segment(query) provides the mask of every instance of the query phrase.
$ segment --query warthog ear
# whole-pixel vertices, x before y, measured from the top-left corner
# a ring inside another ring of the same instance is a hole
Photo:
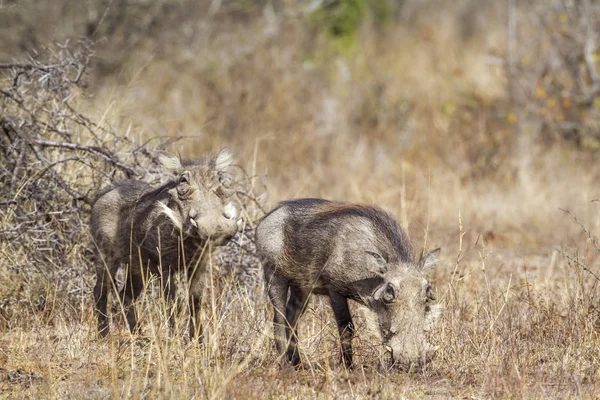
[[[436,266],[437,265],[441,248],[438,248],[428,253],[422,257],[420,263],[420,267],[423,272],[427,273],[433,270]]]
[[[392,303],[396,299],[397,293],[396,287],[393,283],[389,282],[385,282],[377,288],[373,296],[376,301],[380,300],[386,303]]]
[[[218,154],[213,161],[214,165],[214,168],[218,171],[225,171],[233,162],[233,155],[228,149],[224,148]]]
[[[163,151],[162,151],[158,153],[158,158],[160,163],[162,167],[169,170],[173,170],[181,168],[181,161],[179,157],[170,153]]]

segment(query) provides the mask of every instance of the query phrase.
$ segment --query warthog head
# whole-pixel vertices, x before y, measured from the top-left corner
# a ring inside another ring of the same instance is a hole
[[[182,160],[178,157],[169,153],[163,152],[159,154],[159,161],[167,172],[169,183],[165,186],[169,196],[168,204],[161,202],[157,203],[162,211],[183,234],[186,238],[196,238],[202,241],[210,240],[214,245],[222,245],[228,242],[237,232],[237,221],[238,211],[235,205],[229,199],[236,192],[232,188],[232,180],[227,171],[232,162],[232,155],[226,150],[222,150],[214,159]]]
[[[388,266],[387,271],[384,275],[384,283],[377,287],[373,296],[375,301],[374,310],[376,314],[378,327],[387,350],[391,353],[394,366],[404,369],[421,366],[430,361],[436,351],[428,340],[428,332],[434,327],[441,312],[441,306],[435,302],[435,296],[427,277],[430,272],[436,266],[440,249],[436,249],[424,256],[419,263],[405,263],[392,267]]]

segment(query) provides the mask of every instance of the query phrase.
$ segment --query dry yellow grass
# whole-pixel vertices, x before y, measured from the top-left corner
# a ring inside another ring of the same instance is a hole
[[[114,312],[113,333],[105,340],[97,339],[90,292],[94,277],[86,271],[78,303],[66,301],[51,281],[32,289],[8,268],[14,260],[27,261],[27,254],[11,254],[12,260],[0,260],[0,289],[12,294],[18,284],[26,292],[44,292],[44,304],[31,303],[33,296],[23,296],[23,310],[0,327],[0,397],[32,398],[597,398],[600,391],[600,320],[597,279],[581,266],[597,274],[599,251],[578,224],[558,208],[571,210],[593,236],[600,228],[598,163],[564,144],[543,145],[523,132],[515,140],[513,120],[495,114],[507,95],[507,79],[501,67],[487,61],[487,55],[502,55],[506,46],[502,15],[492,6],[485,28],[468,41],[461,38],[460,27],[452,14],[421,14],[411,26],[392,25],[384,33],[365,28],[358,37],[360,49],[342,56],[321,37],[306,31],[296,17],[273,21],[268,13],[244,24],[204,25],[205,35],[178,39],[169,47],[140,46],[119,74],[91,84],[94,94],[87,111],[96,120],[106,120],[140,140],[157,135],[184,135],[190,137],[170,149],[190,156],[227,146],[250,176],[265,209],[292,197],[320,197],[377,204],[393,213],[408,229],[417,249],[442,247],[442,257],[433,279],[444,311],[436,339],[442,350],[424,372],[386,373],[377,366],[377,339],[358,321],[356,369],[348,372],[337,364],[337,329],[327,302],[315,297],[301,321],[301,350],[310,364],[305,370],[279,369],[271,336],[271,310],[262,286],[249,287],[232,278],[215,274],[203,315],[207,327],[203,343],[189,343],[178,335],[169,335],[164,308],[150,291],[139,303],[144,334],[131,337]],[[250,220],[260,217],[260,211],[253,207]]]

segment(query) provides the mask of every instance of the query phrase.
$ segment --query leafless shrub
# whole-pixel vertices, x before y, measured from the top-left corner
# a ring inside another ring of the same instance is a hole
[[[521,117],[536,124],[541,134],[541,139],[546,141],[557,138],[566,139],[587,150],[597,150],[600,146],[600,138],[597,127],[600,117],[600,76],[598,70],[598,30],[600,22],[600,5],[589,1],[581,1],[569,2],[558,0],[554,1],[535,3],[522,9],[521,18],[515,18],[516,31],[510,40],[514,41],[511,67],[513,78],[511,93]]]
[[[556,249],[566,260],[567,264],[574,275],[575,286],[572,296],[572,306],[575,311],[574,314],[580,316],[588,328],[594,329],[600,327],[600,269],[594,264],[600,255],[600,246],[597,241],[596,238],[577,216],[569,210],[564,209],[560,209],[572,219],[579,226],[584,237],[583,241],[589,243],[590,247],[589,253],[585,251],[581,255],[578,250]]]

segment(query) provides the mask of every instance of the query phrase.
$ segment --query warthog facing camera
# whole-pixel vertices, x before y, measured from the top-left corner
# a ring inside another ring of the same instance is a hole
[[[415,261],[411,244],[406,234],[395,219],[379,208],[317,199],[297,199],[283,202],[263,218],[256,229],[257,250],[262,261],[270,300],[274,308],[274,335],[278,352],[294,365],[301,361],[298,351],[296,325],[311,293],[328,295],[337,323],[341,340],[343,362],[347,367],[352,365],[351,341],[354,330],[347,299],[352,299],[372,310],[376,316],[378,329],[388,350],[391,350],[394,365],[404,369],[425,364],[432,358],[434,351],[426,337],[441,312],[426,276],[436,266],[440,249],[428,253],[419,262]]]
[[[229,199],[232,194],[231,179],[226,171],[232,162],[232,156],[227,150],[223,150],[213,159],[183,160],[169,153],[160,153],[158,158],[167,177],[167,183],[157,188],[138,180],[126,180],[113,185],[102,192],[93,205],[91,216],[91,231],[98,252],[97,271],[97,282],[94,289],[99,333],[104,337],[108,332],[107,307],[107,294],[114,289],[115,275],[121,265],[127,267],[126,281],[120,296],[125,308],[129,327],[133,332],[137,324],[133,303],[144,287],[144,281],[150,274],[159,275],[166,299],[172,300],[175,294],[174,274],[185,269],[189,280],[190,306],[190,335],[194,336],[201,330],[196,317],[200,304],[209,246],[218,246],[227,243],[237,232],[237,209]]]

